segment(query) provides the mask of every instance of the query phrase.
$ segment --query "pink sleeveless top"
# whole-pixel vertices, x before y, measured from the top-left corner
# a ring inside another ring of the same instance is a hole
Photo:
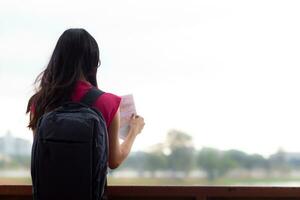
[[[118,96],[111,93],[106,93],[106,92],[100,96],[95,102],[93,106],[99,110],[102,114],[104,119],[106,122],[107,128],[109,128],[112,120],[114,117],[119,107],[121,101],[121,97]],[[76,85],[72,95],[71,100],[75,102],[79,102],[84,95],[86,94],[89,89],[93,87],[89,82],[87,82],[79,80]],[[34,105],[33,106],[32,104],[30,113],[34,113]]]
[[[118,96],[111,93],[106,93],[106,92],[103,94],[95,101],[94,106],[96,108],[101,112],[106,122],[108,129],[110,126],[111,122],[115,115],[119,107],[121,101],[121,97]],[[73,92],[71,99],[75,102],[79,102],[81,99],[87,92],[92,86],[89,82],[81,81],[82,80],[78,81]]]

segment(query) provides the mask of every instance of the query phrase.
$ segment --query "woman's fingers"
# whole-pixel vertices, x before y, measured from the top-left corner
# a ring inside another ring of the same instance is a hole
[[[135,133],[140,133],[142,130],[145,124],[144,122],[144,118],[139,115],[135,114],[132,114],[131,119],[130,126],[134,129]]]

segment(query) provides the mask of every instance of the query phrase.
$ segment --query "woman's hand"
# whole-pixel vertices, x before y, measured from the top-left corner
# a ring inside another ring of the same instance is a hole
[[[134,114],[132,114],[129,124],[131,131],[136,135],[140,133],[141,133],[142,130],[145,124],[144,119],[144,118],[138,115]]]
[[[117,168],[126,158],[130,152],[131,148],[136,137],[142,130],[145,124],[144,121],[143,117],[136,115],[132,115],[131,120],[130,118],[129,126],[130,126],[128,134],[122,144],[119,143],[119,136],[118,134],[120,126],[120,112],[119,108],[115,116],[112,121],[108,131],[109,131],[109,166],[112,170],[113,169]]]

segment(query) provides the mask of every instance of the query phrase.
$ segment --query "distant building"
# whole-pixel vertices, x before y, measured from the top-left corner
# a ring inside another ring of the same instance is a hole
[[[286,152],[285,155],[285,159],[288,161],[295,160],[299,160],[300,162],[300,152]]]
[[[300,153],[298,152],[289,152],[285,153],[285,159],[289,164],[295,168],[298,168],[299,170],[300,166]]]
[[[22,155],[20,156],[30,155],[31,151],[31,142],[27,140],[15,137],[8,131],[3,137],[0,137],[0,154],[5,155],[10,155],[8,156],[15,155]]]

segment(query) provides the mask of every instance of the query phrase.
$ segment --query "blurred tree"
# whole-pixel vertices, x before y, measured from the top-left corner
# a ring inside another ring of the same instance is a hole
[[[266,159],[262,156],[258,154],[252,154],[254,155],[249,155],[248,161],[246,165],[247,170],[248,169],[252,169],[257,168],[269,170],[269,163],[267,159]]]
[[[167,160],[165,155],[161,152],[151,152],[146,154],[145,170],[147,170],[153,173],[158,170],[165,170],[167,166]]]
[[[241,151],[237,150],[229,150],[225,152],[226,156],[234,162],[237,167],[246,168],[248,167],[246,166],[250,166],[248,162],[249,162],[248,155],[245,153]]]
[[[168,132],[166,140],[166,146],[169,150],[170,154],[168,156],[168,167],[174,171],[181,171],[187,174],[189,173],[193,166],[194,156],[195,149],[194,149],[191,136],[183,132],[176,130],[172,130]]]
[[[220,174],[219,170],[220,166],[219,166],[221,162],[220,161],[220,154],[218,150],[211,148],[203,148],[198,154],[197,159],[197,163],[199,167],[203,169],[206,173],[209,180],[212,180],[219,176]]]
[[[220,177],[224,175],[230,170],[235,169],[233,168],[239,167],[240,163],[237,160],[233,159],[233,158],[236,153],[235,151],[220,151],[216,149],[212,148],[204,148],[198,152],[197,161],[198,166],[204,170],[207,174],[208,181],[209,180],[213,180]],[[240,159],[238,160],[242,160],[244,159]]]
[[[117,170],[122,171],[120,170],[126,169],[130,169],[135,170],[140,174],[138,175],[143,176],[143,175],[145,171],[146,165],[147,153],[145,152],[140,151],[136,152],[130,152],[132,153],[128,155],[130,156],[119,166]],[[110,174],[111,173],[112,175],[115,170],[111,170]]]
[[[269,158],[270,164],[272,168],[280,171],[284,174],[289,172],[290,168],[289,164],[288,164],[286,156],[286,152],[282,149],[278,149],[278,151],[274,154],[272,154]]]

